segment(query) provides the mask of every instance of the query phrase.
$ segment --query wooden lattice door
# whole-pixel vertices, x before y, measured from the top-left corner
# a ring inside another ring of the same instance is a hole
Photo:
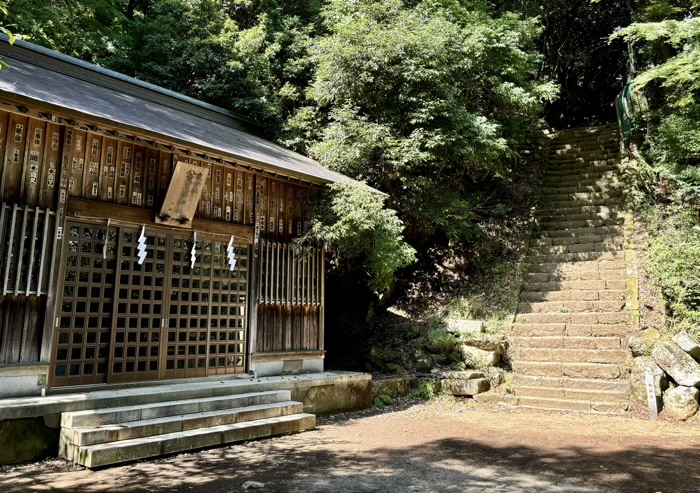
[[[54,352],[52,386],[156,380],[237,373],[245,372],[247,315],[248,245],[234,246],[235,269],[231,271],[227,242],[210,238],[197,239],[194,266],[192,262],[193,236],[184,236],[153,228],[145,230],[145,259],[140,264],[139,241],[141,229],[69,222],[67,247],[65,253],[59,328]]]
[[[66,228],[66,249],[63,259],[62,271],[61,303],[59,307],[59,322],[54,349],[52,372],[52,385],[57,386],[103,383],[107,382],[115,280],[117,232],[104,226],[69,221]]]

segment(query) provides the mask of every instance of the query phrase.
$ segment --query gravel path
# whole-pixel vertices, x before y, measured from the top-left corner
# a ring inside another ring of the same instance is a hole
[[[264,484],[259,490],[249,486],[249,491],[274,492],[520,492],[554,493],[613,492],[700,492],[700,422],[687,423],[651,422],[642,419],[478,408],[461,403],[439,401],[421,404],[409,404],[382,412],[370,411],[320,419],[318,429],[306,433],[94,471],[77,468],[57,459],[24,466],[0,468],[0,489],[3,493],[56,492],[131,492],[154,491],[230,493],[241,491],[248,480]]]

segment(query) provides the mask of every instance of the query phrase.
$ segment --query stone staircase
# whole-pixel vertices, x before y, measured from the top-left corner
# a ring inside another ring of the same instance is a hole
[[[623,222],[618,174],[620,156],[617,124],[559,132],[552,143],[550,158],[526,262],[528,268],[521,291],[517,315],[510,335],[517,402],[522,406],[563,410],[615,413],[626,411],[628,405],[627,358],[626,336],[630,318],[626,310],[626,273]]]
[[[146,403],[117,407],[110,407],[62,413],[59,452],[60,456],[89,468],[99,467],[141,459],[258,438],[304,431],[315,428],[316,420],[315,415],[303,413],[303,404],[291,400],[290,390],[275,390],[242,394],[202,396],[182,394],[182,399],[158,401],[157,394],[151,394]]]

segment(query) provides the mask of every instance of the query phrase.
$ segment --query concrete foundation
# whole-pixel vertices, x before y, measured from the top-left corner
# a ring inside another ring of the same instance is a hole
[[[152,384],[133,384],[116,389],[107,386],[90,392],[60,393],[43,397],[32,397],[0,399],[0,459],[0,465],[27,462],[58,455],[61,413],[75,411],[152,403],[181,399],[277,390],[290,390],[292,399],[303,403],[303,411],[310,414],[325,415],[365,409],[372,405],[372,383],[370,374],[348,372],[325,372],[321,373],[256,378],[239,376],[223,378],[219,377]]]
[[[46,388],[49,368],[48,365],[8,365],[6,366],[0,366],[0,399],[16,397],[33,396],[40,396]]]

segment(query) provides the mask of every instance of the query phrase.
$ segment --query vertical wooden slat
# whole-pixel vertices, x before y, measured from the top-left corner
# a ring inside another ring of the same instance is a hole
[[[19,294],[20,286],[20,281],[23,264],[24,254],[23,256],[28,214],[29,208],[25,206],[23,209],[20,238],[18,238],[17,259],[17,265],[15,273],[15,283],[13,289],[13,293],[17,295]],[[30,275],[31,273],[31,265],[30,267]]]
[[[240,212],[237,216],[234,211],[235,205],[234,201],[235,199],[235,193],[234,191],[236,186],[235,179],[235,172],[231,166],[224,166],[222,170],[224,175],[222,179],[223,180],[222,213],[224,222],[231,222],[236,223],[241,219]]]
[[[43,277],[45,270],[45,266],[54,260],[49,256],[49,252],[47,252],[47,248],[50,232],[50,221],[52,214],[49,209],[45,209],[44,213],[45,215],[44,226],[42,238],[42,243],[40,256],[41,260],[39,267],[37,282],[37,295],[46,294],[46,290],[42,292],[43,282]]]
[[[318,349],[322,351],[325,350],[325,245],[320,250],[320,296],[319,319],[319,331],[318,338],[319,336]]]
[[[31,236],[30,239],[30,250],[28,268],[25,293],[26,295],[30,295],[32,277],[34,269],[35,250],[36,240],[36,235],[38,227],[38,221],[41,211],[39,207],[35,207]],[[36,294],[38,295],[40,290],[38,286]],[[40,263],[43,263],[44,259],[42,258]]]
[[[211,167],[212,172],[214,176],[212,178],[212,219],[219,221],[224,221],[224,216],[223,207],[224,199],[223,197],[225,188],[224,175],[224,166],[215,162]]]
[[[41,170],[41,174],[39,192],[39,206],[43,208],[51,207],[55,206],[56,191],[58,187],[58,170],[61,156],[60,147],[64,127],[54,123],[48,123],[44,140],[43,164]]]
[[[144,189],[145,191],[144,206],[149,209],[154,209],[157,199],[157,181],[159,165],[159,151],[155,149],[149,148],[147,150],[144,167],[145,168],[144,175],[145,184]]]
[[[12,215],[10,219],[10,233],[7,245],[6,262],[4,276],[3,291],[3,295],[7,295],[8,293],[9,278],[12,261],[13,252],[14,248],[13,243],[15,235],[14,235],[18,204],[13,205]]]
[[[134,146],[133,154],[131,178],[128,180],[129,184],[128,201],[129,205],[133,207],[144,207],[144,180],[146,180],[146,174],[144,171],[147,149],[143,146],[138,146]]]

